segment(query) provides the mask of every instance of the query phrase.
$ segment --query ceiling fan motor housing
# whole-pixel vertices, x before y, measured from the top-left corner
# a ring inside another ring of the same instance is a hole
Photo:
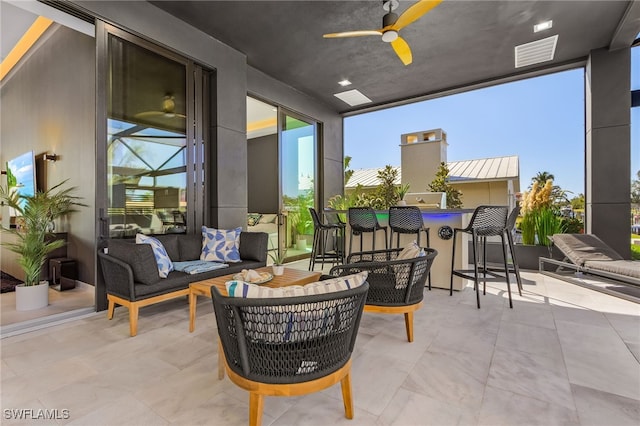
[[[383,16],[383,28],[395,24],[398,19],[398,15],[392,12],[389,12]]]

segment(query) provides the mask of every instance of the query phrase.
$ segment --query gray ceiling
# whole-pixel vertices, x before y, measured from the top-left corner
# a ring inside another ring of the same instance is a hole
[[[322,101],[335,111],[346,112],[407,99],[542,68],[546,68],[585,59],[592,49],[609,46],[621,21],[626,24],[626,34],[640,32],[637,3],[632,19],[624,18],[630,1],[458,1],[446,0],[426,15],[401,31],[401,36],[410,44],[413,54],[413,63],[405,67],[396,56],[391,47],[375,36],[337,39],[323,39],[324,33],[364,29],[380,29],[383,12],[381,1],[228,1],[152,1],[156,6],[187,22],[247,55],[247,61],[250,65],[283,82]],[[514,69],[514,46],[559,34],[554,61],[519,69]],[[336,98],[332,94],[355,88],[373,100],[373,104],[351,107]],[[553,19],[553,29],[533,34],[533,24]],[[415,2],[402,0],[396,13],[400,14]],[[346,77],[354,84],[345,89],[336,83]],[[633,39],[626,35],[627,47]]]

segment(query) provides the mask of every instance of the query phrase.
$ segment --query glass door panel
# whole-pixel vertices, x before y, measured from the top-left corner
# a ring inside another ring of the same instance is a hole
[[[316,122],[288,113],[282,112],[280,123],[280,168],[282,199],[282,214],[284,218],[281,227],[281,232],[285,237],[285,244],[288,259],[308,256],[311,251],[313,224],[309,209],[311,207],[315,207],[316,189]]]
[[[247,230],[251,232],[265,232],[269,235],[268,248],[270,254],[277,253],[285,245],[279,233],[279,225],[280,221],[279,212],[279,174],[278,145],[278,119],[277,106],[247,96],[247,147],[248,207]]]
[[[186,232],[187,150],[186,106],[187,102],[187,66],[111,34],[108,39],[107,134],[107,173],[109,232],[109,238],[120,238],[133,237],[138,233],[153,234]]]

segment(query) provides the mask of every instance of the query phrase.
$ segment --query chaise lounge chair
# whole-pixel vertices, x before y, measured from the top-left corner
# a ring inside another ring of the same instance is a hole
[[[640,261],[626,260],[614,250],[596,236],[591,234],[554,234],[551,238],[554,245],[567,257],[562,261],[540,257],[539,262],[539,270],[542,274],[558,277],[558,273],[563,267],[577,272],[605,278],[623,283],[640,286]],[[552,264],[558,266],[556,273],[545,270],[545,264]]]

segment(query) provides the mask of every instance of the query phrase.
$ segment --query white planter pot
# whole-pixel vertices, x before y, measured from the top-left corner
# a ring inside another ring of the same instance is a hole
[[[405,206],[407,205],[405,200],[403,199],[404,200],[400,200],[397,202],[397,206]]]
[[[16,311],[23,311],[40,309],[48,306],[49,285],[47,281],[41,281],[39,285],[31,286],[26,286],[22,284],[16,286]]]
[[[284,265],[274,265],[272,266],[273,272],[273,274],[277,276],[285,274],[284,273]]]
[[[302,238],[304,239],[298,239],[296,242],[296,246],[297,250],[306,250],[307,248],[307,243],[306,239]]]

